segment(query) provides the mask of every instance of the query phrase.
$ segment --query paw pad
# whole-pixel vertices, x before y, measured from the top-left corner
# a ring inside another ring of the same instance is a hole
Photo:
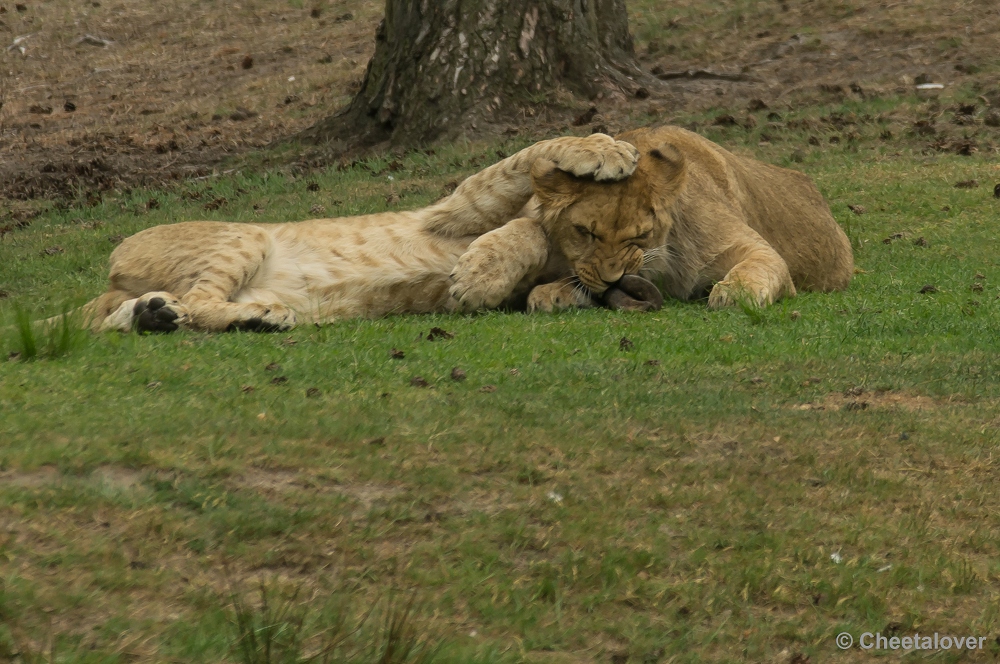
[[[172,309],[162,297],[153,297],[147,301],[139,300],[133,310],[133,326],[139,333],[166,333],[175,331],[178,327],[176,321],[179,316],[177,312]]]

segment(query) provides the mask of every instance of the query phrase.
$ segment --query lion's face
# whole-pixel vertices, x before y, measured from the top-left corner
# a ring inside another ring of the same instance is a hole
[[[557,169],[552,162],[537,161],[532,168],[533,185],[541,206],[541,213],[552,244],[566,256],[580,280],[593,294],[600,294],[626,274],[636,274],[642,268],[645,252],[664,246],[672,221],[670,210],[683,186],[686,173],[683,156],[673,146],[664,146],[642,154],[635,172],[624,181],[606,183],[580,179]]]

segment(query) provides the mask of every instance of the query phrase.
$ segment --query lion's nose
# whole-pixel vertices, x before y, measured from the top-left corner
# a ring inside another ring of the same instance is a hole
[[[598,274],[602,281],[609,285],[612,285],[619,281],[624,274],[624,269],[618,265],[610,266],[606,265],[598,266]]]

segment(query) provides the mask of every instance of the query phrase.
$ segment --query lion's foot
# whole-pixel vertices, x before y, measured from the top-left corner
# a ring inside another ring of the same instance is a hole
[[[630,144],[613,138],[604,134],[593,134],[590,136],[565,145],[565,150],[555,155],[552,160],[559,169],[579,177],[592,177],[597,181],[615,181],[625,179],[634,172],[639,158],[639,151]]]
[[[138,298],[127,300],[105,319],[100,328],[101,331],[117,330],[123,332],[134,330],[143,333],[165,333],[172,332],[189,322],[190,318],[186,309],[177,298],[167,292],[149,292]]]
[[[133,327],[139,332],[154,332],[161,333],[172,332],[188,320],[187,313],[179,301],[168,293],[160,293],[158,294],[147,294],[138,299],[133,308]]]
[[[520,277],[502,257],[492,252],[480,251],[469,251],[462,255],[451,274],[452,284],[449,291],[451,296],[457,303],[459,309],[466,311],[497,307],[508,297],[518,282]]]
[[[449,292],[458,309],[467,311],[498,306],[511,295],[519,282],[530,272],[543,266],[548,256],[548,240],[543,230],[532,218],[518,218],[501,227],[481,236],[471,243],[466,251],[459,259],[450,276],[452,283]]]
[[[708,307],[712,309],[719,309],[738,305],[759,308],[767,307],[777,299],[774,293],[768,287],[755,287],[739,282],[719,281],[712,289],[709,295]]]
[[[529,294],[527,304],[529,312],[541,311],[546,312],[551,312],[571,308],[587,308],[593,304],[588,293],[574,283],[557,282],[536,286]]]
[[[297,317],[294,311],[280,304],[273,304],[269,305],[253,305],[257,311],[251,311],[244,317],[232,322],[229,326],[230,330],[258,332],[277,332],[286,331],[294,327],[297,322]]]

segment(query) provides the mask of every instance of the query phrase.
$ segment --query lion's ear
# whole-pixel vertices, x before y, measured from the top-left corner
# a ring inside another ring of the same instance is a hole
[[[544,207],[559,209],[566,207],[577,199],[580,193],[582,184],[577,178],[557,168],[554,162],[543,159],[538,159],[533,164],[531,170],[531,178],[534,191]]]
[[[656,190],[671,202],[678,196],[686,183],[687,177],[687,164],[684,155],[674,146],[667,143],[651,150],[648,155],[652,163],[652,171],[658,182]]]

